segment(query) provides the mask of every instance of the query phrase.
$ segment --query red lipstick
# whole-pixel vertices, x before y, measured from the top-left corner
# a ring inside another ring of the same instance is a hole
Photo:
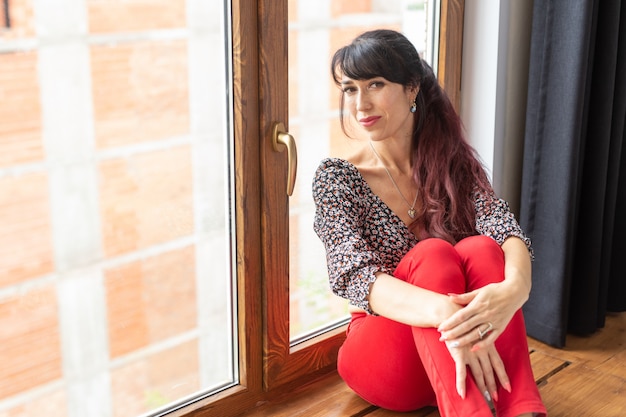
[[[374,125],[380,118],[380,116],[370,116],[368,117],[367,117],[359,119],[359,123],[364,127],[370,127]]]

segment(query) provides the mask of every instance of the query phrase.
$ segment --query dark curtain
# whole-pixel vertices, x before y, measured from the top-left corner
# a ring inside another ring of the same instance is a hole
[[[520,223],[532,240],[535,253],[533,265],[533,289],[524,310],[529,335],[553,346],[564,347],[567,332],[583,335],[590,334],[603,326],[607,311],[626,311],[626,138],[624,127],[626,116],[626,6],[619,0],[534,0],[531,41],[528,94],[520,216]]]

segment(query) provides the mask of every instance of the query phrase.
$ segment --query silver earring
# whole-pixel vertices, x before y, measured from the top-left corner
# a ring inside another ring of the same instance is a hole
[[[415,100],[414,100],[411,105],[410,109],[411,113],[415,113],[417,109],[416,102]]]

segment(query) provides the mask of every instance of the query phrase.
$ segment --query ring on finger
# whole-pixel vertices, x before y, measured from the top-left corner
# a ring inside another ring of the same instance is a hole
[[[481,330],[479,325],[477,328],[479,339],[482,340],[484,336],[485,336],[493,329],[493,325],[490,321],[486,323],[487,327],[483,330]]]

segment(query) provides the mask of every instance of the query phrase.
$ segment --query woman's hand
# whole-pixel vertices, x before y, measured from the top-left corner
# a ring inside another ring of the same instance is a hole
[[[511,392],[510,382],[503,363],[498,352],[492,343],[483,349],[476,351],[472,351],[469,346],[456,348],[451,346],[450,343],[445,343],[456,365],[456,389],[461,398],[465,398],[466,388],[467,366],[469,367],[478,389],[482,392],[486,399],[492,398],[496,401],[498,400],[497,387],[498,380],[505,390]]]
[[[502,245],[505,260],[504,277],[503,282],[493,283],[471,292],[463,294],[450,294],[450,300],[464,307],[439,324],[438,330],[442,335],[442,340],[446,340],[453,345],[461,347],[473,344],[473,349],[478,350],[494,342],[505,329],[514,314],[527,300],[530,292],[531,284],[531,262],[529,254],[524,242],[516,237],[509,237]]]
[[[441,339],[458,348],[473,345],[472,350],[477,350],[494,343],[507,326],[514,314],[526,300],[527,296],[522,294],[508,283],[504,281],[499,283],[490,284],[477,290],[463,294],[450,294],[450,299],[456,304],[466,306],[441,323],[438,329],[441,334]]]

